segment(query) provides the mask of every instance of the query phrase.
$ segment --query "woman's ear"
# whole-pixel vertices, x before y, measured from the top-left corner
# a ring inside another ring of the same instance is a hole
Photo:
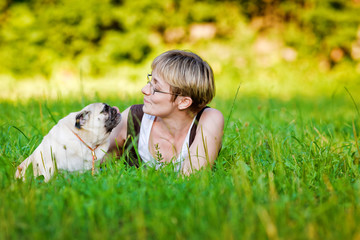
[[[192,101],[193,102],[191,98],[186,96],[181,96],[180,98],[178,97],[179,100],[178,107],[179,110],[184,110],[188,108],[192,105]]]

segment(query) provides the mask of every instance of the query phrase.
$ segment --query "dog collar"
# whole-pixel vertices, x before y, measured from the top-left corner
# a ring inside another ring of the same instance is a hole
[[[95,150],[97,149],[99,145],[98,145],[94,148],[90,147],[78,134],[73,131],[72,131],[75,136],[89,149],[90,149],[92,156],[92,175],[94,175],[94,172],[95,160],[97,160],[96,153],[95,155]]]

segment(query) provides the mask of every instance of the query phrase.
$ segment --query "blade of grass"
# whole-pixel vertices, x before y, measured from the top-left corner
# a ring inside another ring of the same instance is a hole
[[[228,126],[233,110],[235,103],[240,87],[241,87],[241,83],[240,83],[237,89],[232,105],[231,109],[229,113],[229,115],[227,119],[226,126],[224,129],[224,132],[226,132]]]
[[[359,155],[360,157],[360,149],[358,144],[358,140],[357,136],[356,129],[354,121],[353,122],[353,131],[356,147]],[[358,160],[359,159],[355,158],[356,160],[355,164],[358,164]]]
[[[25,135],[23,131],[22,131],[17,127],[13,125],[10,127],[12,127],[17,130],[29,141],[29,138]]]
[[[46,102],[45,105],[45,107],[51,118],[56,125],[57,121],[54,117],[52,113],[48,107]]]
[[[356,103],[352,95],[349,90],[345,87],[344,87],[347,92],[352,100],[355,107],[360,118],[360,113]]]

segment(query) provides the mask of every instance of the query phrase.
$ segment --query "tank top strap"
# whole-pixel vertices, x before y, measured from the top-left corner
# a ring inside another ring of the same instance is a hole
[[[190,132],[189,141],[189,147],[190,147],[194,140],[195,139],[197,127],[201,116],[203,112],[206,108],[211,108],[208,106],[206,106],[200,110],[197,115],[193,125]]]

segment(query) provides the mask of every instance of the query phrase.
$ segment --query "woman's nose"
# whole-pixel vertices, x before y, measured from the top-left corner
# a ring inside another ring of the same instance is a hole
[[[151,91],[151,89],[150,84],[146,84],[141,90],[141,92],[145,95],[150,95]]]

